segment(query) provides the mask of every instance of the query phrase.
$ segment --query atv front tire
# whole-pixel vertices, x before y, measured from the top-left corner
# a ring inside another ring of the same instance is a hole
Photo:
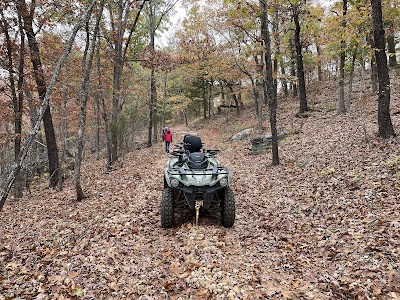
[[[170,228],[173,226],[174,220],[174,195],[173,190],[169,187],[164,187],[163,192],[161,204],[161,224],[162,228]]]
[[[231,227],[234,225],[235,217],[235,203],[234,196],[233,192],[230,187],[228,187],[224,189],[221,201],[221,208],[222,206],[221,215],[221,224],[225,227]]]

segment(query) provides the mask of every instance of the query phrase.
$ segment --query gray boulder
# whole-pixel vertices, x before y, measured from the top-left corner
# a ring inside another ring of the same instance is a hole
[[[232,142],[239,141],[244,139],[248,137],[249,137],[253,130],[253,128],[247,128],[249,129],[245,129],[234,135],[230,140]]]
[[[266,134],[268,135],[264,135],[258,136],[252,139],[251,142],[252,147],[251,148],[251,153],[256,155],[259,154],[264,153],[266,149],[271,148],[272,142],[272,135],[270,134]],[[287,136],[287,132],[282,132],[277,135],[278,141],[283,139],[283,138]]]

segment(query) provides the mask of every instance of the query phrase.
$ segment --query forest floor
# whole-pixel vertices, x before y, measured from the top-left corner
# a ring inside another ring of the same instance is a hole
[[[243,129],[255,126],[256,118],[252,109],[246,109],[239,118],[233,113],[197,122],[189,128],[177,125],[172,128],[176,142],[181,139],[179,132],[194,132],[201,136],[207,148],[220,148],[219,160],[232,171],[232,185],[236,201],[236,222],[232,228],[224,228],[217,217],[200,218],[200,226],[195,228],[193,216],[179,223],[173,229],[161,229],[160,224],[160,202],[163,186],[163,168],[168,157],[160,143],[152,147],[135,151],[123,156],[121,167],[109,173],[104,171],[104,161],[88,160],[84,163],[82,177],[87,199],[77,203],[72,182],[67,180],[62,192],[37,186],[20,201],[9,199],[0,214],[0,299],[285,299],[400,299],[400,137],[382,140],[376,137],[377,100],[373,95],[356,97],[349,115],[338,115],[334,110],[337,90],[327,83],[308,90],[309,105],[314,109],[307,118],[295,118],[299,103],[294,100],[283,100],[279,106],[278,123],[279,131],[286,131],[289,135],[279,143],[280,166],[271,166],[271,150],[261,155],[250,155],[250,138],[237,142],[228,142],[231,136]],[[400,95],[400,88],[398,84],[392,90],[392,122],[399,136],[400,129]]]

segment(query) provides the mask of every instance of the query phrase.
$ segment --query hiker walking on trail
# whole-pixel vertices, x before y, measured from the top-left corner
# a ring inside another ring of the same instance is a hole
[[[165,149],[167,153],[169,153],[170,145],[170,144],[172,141],[172,134],[168,127],[167,126],[164,137],[165,145]]]

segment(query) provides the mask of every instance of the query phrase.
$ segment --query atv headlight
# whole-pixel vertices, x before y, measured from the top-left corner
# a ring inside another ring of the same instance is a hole
[[[170,182],[172,187],[178,187],[179,185],[179,181],[177,179],[173,178]]]
[[[226,178],[222,178],[220,181],[220,185],[223,186],[227,186],[228,184],[228,179]]]

